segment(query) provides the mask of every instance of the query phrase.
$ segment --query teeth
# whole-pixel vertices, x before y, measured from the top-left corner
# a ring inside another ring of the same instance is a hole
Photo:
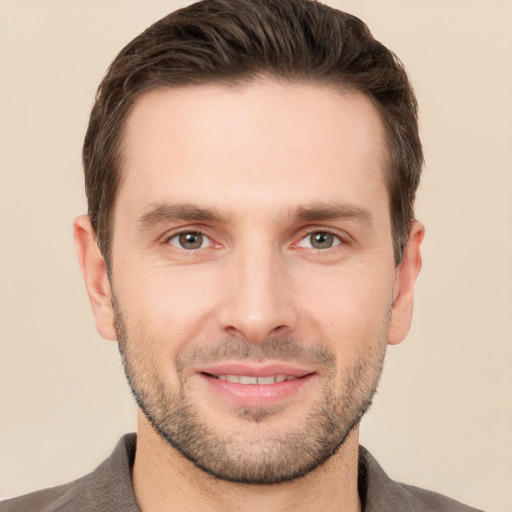
[[[240,376],[239,378],[239,382],[242,384],[258,384],[258,379],[257,377],[245,376]]]
[[[216,377],[220,380],[248,385],[266,385],[283,382],[289,380],[295,380],[297,377],[291,376],[282,375],[259,377],[254,376],[232,375],[218,375],[214,377]]]
[[[277,377],[272,376],[268,376],[266,377],[258,377],[257,382],[258,384],[263,385],[270,384],[275,384],[273,383],[277,382]]]

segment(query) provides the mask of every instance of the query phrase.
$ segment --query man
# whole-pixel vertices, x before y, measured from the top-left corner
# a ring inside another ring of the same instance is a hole
[[[387,345],[402,342],[410,327],[415,280],[421,268],[420,246],[425,228],[414,219],[413,206],[422,164],[415,99],[399,59],[375,40],[361,20],[309,0],[206,0],[165,17],[129,44],[114,61],[99,89],[84,144],[84,163],[89,214],[75,221],[75,237],[80,264],[100,335],[118,341],[126,373],[139,408],[137,436],[124,436],[112,454],[97,470],[75,482],[2,503],[0,510],[113,510],[155,512],[162,510],[318,510],[324,511],[425,510],[472,510],[446,497],[391,481],[358,440],[359,422],[371,403],[381,372]]]

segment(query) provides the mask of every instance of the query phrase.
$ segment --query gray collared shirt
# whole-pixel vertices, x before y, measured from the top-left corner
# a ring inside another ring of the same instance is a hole
[[[91,473],[72,482],[56,487],[42,490],[0,503],[0,512],[140,512],[133,489],[131,478],[131,469],[134,461],[136,445],[136,434],[127,434],[120,439],[111,455]],[[479,511],[442,495],[411,486],[395,482],[389,478],[377,462],[365,448],[359,447],[359,463],[358,486],[364,512],[472,512]]]

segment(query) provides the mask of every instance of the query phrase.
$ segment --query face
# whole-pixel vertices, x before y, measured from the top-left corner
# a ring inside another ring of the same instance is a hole
[[[378,382],[387,342],[401,341],[410,320],[410,284],[419,269],[417,251],[412,253],[413,266],[407,267],[410,250],[398,270],[394,265],[388,197],[384,180],[385,152],[383,128],[375,108],[365,96],[312,85],[285,84],[269,81],[231,87],[213,85],[151,91],[137,101],[127,121],[122,183],[115,207],[111,284],[113,312],[107,300],[95,309],[98,328],[106,337],[118,337],[125,368],[137,402],[158,434],[197,466],[221,479],[251,483],[276,483],[305,475],[333,455],[368,407]]]

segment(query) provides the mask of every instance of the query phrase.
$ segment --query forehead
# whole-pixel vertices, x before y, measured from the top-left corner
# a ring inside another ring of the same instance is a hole
[[[368,97],[354,92],[342,92],[326,86],[280,82],[269,80],[239,85],[207,85],[157,89],[144,94],[135,103],[127,119],[123,148],[122,183],[118,199],[128,201],[133,207],[144,208],[151,204],[177,201],[217,207],[218,203],[238,209],[253,203],[263,206],[271,202],[274,210],[277,204],[291,208],[320,201],[351,201],[363,197],[368,192],[387,196],[383,172],[386,153],[383,126],[377,111]]]

